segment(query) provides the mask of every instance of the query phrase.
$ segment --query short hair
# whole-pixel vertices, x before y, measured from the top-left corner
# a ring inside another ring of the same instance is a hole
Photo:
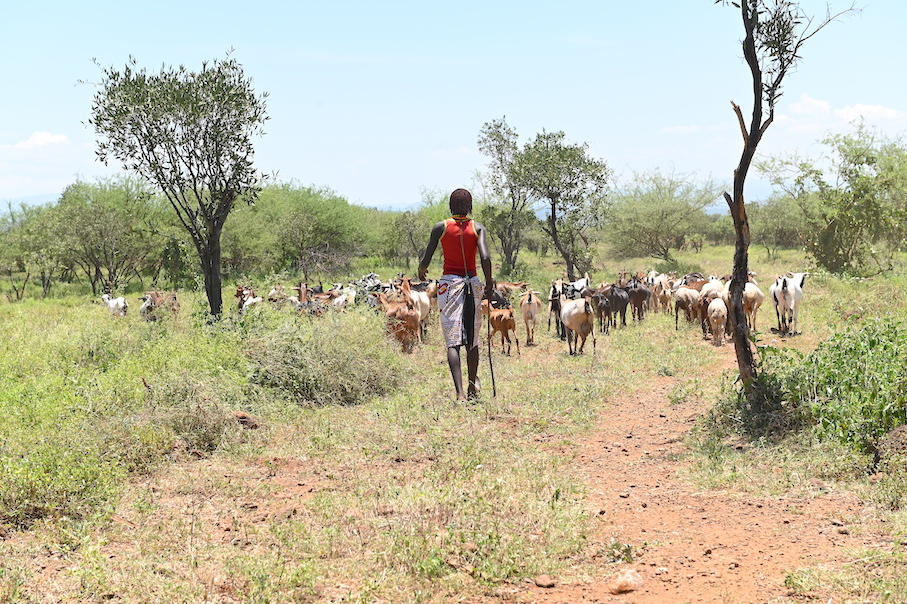
[[[470,213],[472,209],[472,198],[471,193],[467,190],[459,187],[450,194],[449,206],[452,213],[465,215]]]

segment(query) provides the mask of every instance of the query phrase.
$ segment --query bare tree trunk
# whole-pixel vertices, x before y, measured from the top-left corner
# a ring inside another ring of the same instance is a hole
[[[207,233],[207,240],[204,246],[199,248],[201,267],[204,276],[205,288],[212,315],[217,318],[221,317],[223,304],[222,291],[221,260],[221,227],[210,224]]]
[[[749,390],[757,376],[755,359],[749,337],[750,333],[742,302],[743,291],[748,279],[748,249],[750,241],[749,227],[743,200],[741,178],[739,198],[733,199],[726,193],[725,195],[735,227],[736,237],[734,260],[730,290],[730,299],[729,318],[741,382],[745,390]],[[738,189],[737,182],[738,178],[735,174],[735,195]]]

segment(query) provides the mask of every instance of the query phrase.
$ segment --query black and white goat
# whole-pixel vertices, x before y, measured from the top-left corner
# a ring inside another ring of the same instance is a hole
[[[810,274],[805,272],[797,273],[788,272],[785,276],[779,276],[770,289],[770,293],[778,321],[778,333],[782,335],[794,335],[799,333],[797,329],[799,309],[806,277]]]

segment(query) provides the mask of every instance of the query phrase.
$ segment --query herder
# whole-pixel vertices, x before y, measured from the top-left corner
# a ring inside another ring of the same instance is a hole
[[[440,241],[443,257],[443,275],[440,280],[438,294],[442,330],[446,341],[448,361],[458,400],[477,397],[479,392],[478,368],[479,362],[479,337],[482,325],[481,304],[483,293],[476,269],[476,255],[480,258],[485,279],[484,296],[489,297],[493,290],[492,269],[485,228],[468,216],[472,210],[472,196],[468,190],[460,188],[450,194],[450,209],[452,217],[438,223],[432,228],[428,244],[419,266],[418,277],[423,281],[434,253]],[[462,376],[460,352],[461,346],[465,346],[468,372],[468,389],[464,393]]]

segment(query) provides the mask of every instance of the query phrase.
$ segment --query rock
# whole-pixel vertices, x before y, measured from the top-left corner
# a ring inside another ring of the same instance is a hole
[[[555,587],[555,581],[548,575],[543,574],[535,578],[534,582],[536,586],[547,589]]]
[[[640,574],[634,568],[626,568],[619,571],[615,577],[608,583],[608,590],[613,594],[620,594],[638,590],[643,586],[643,580]]]

